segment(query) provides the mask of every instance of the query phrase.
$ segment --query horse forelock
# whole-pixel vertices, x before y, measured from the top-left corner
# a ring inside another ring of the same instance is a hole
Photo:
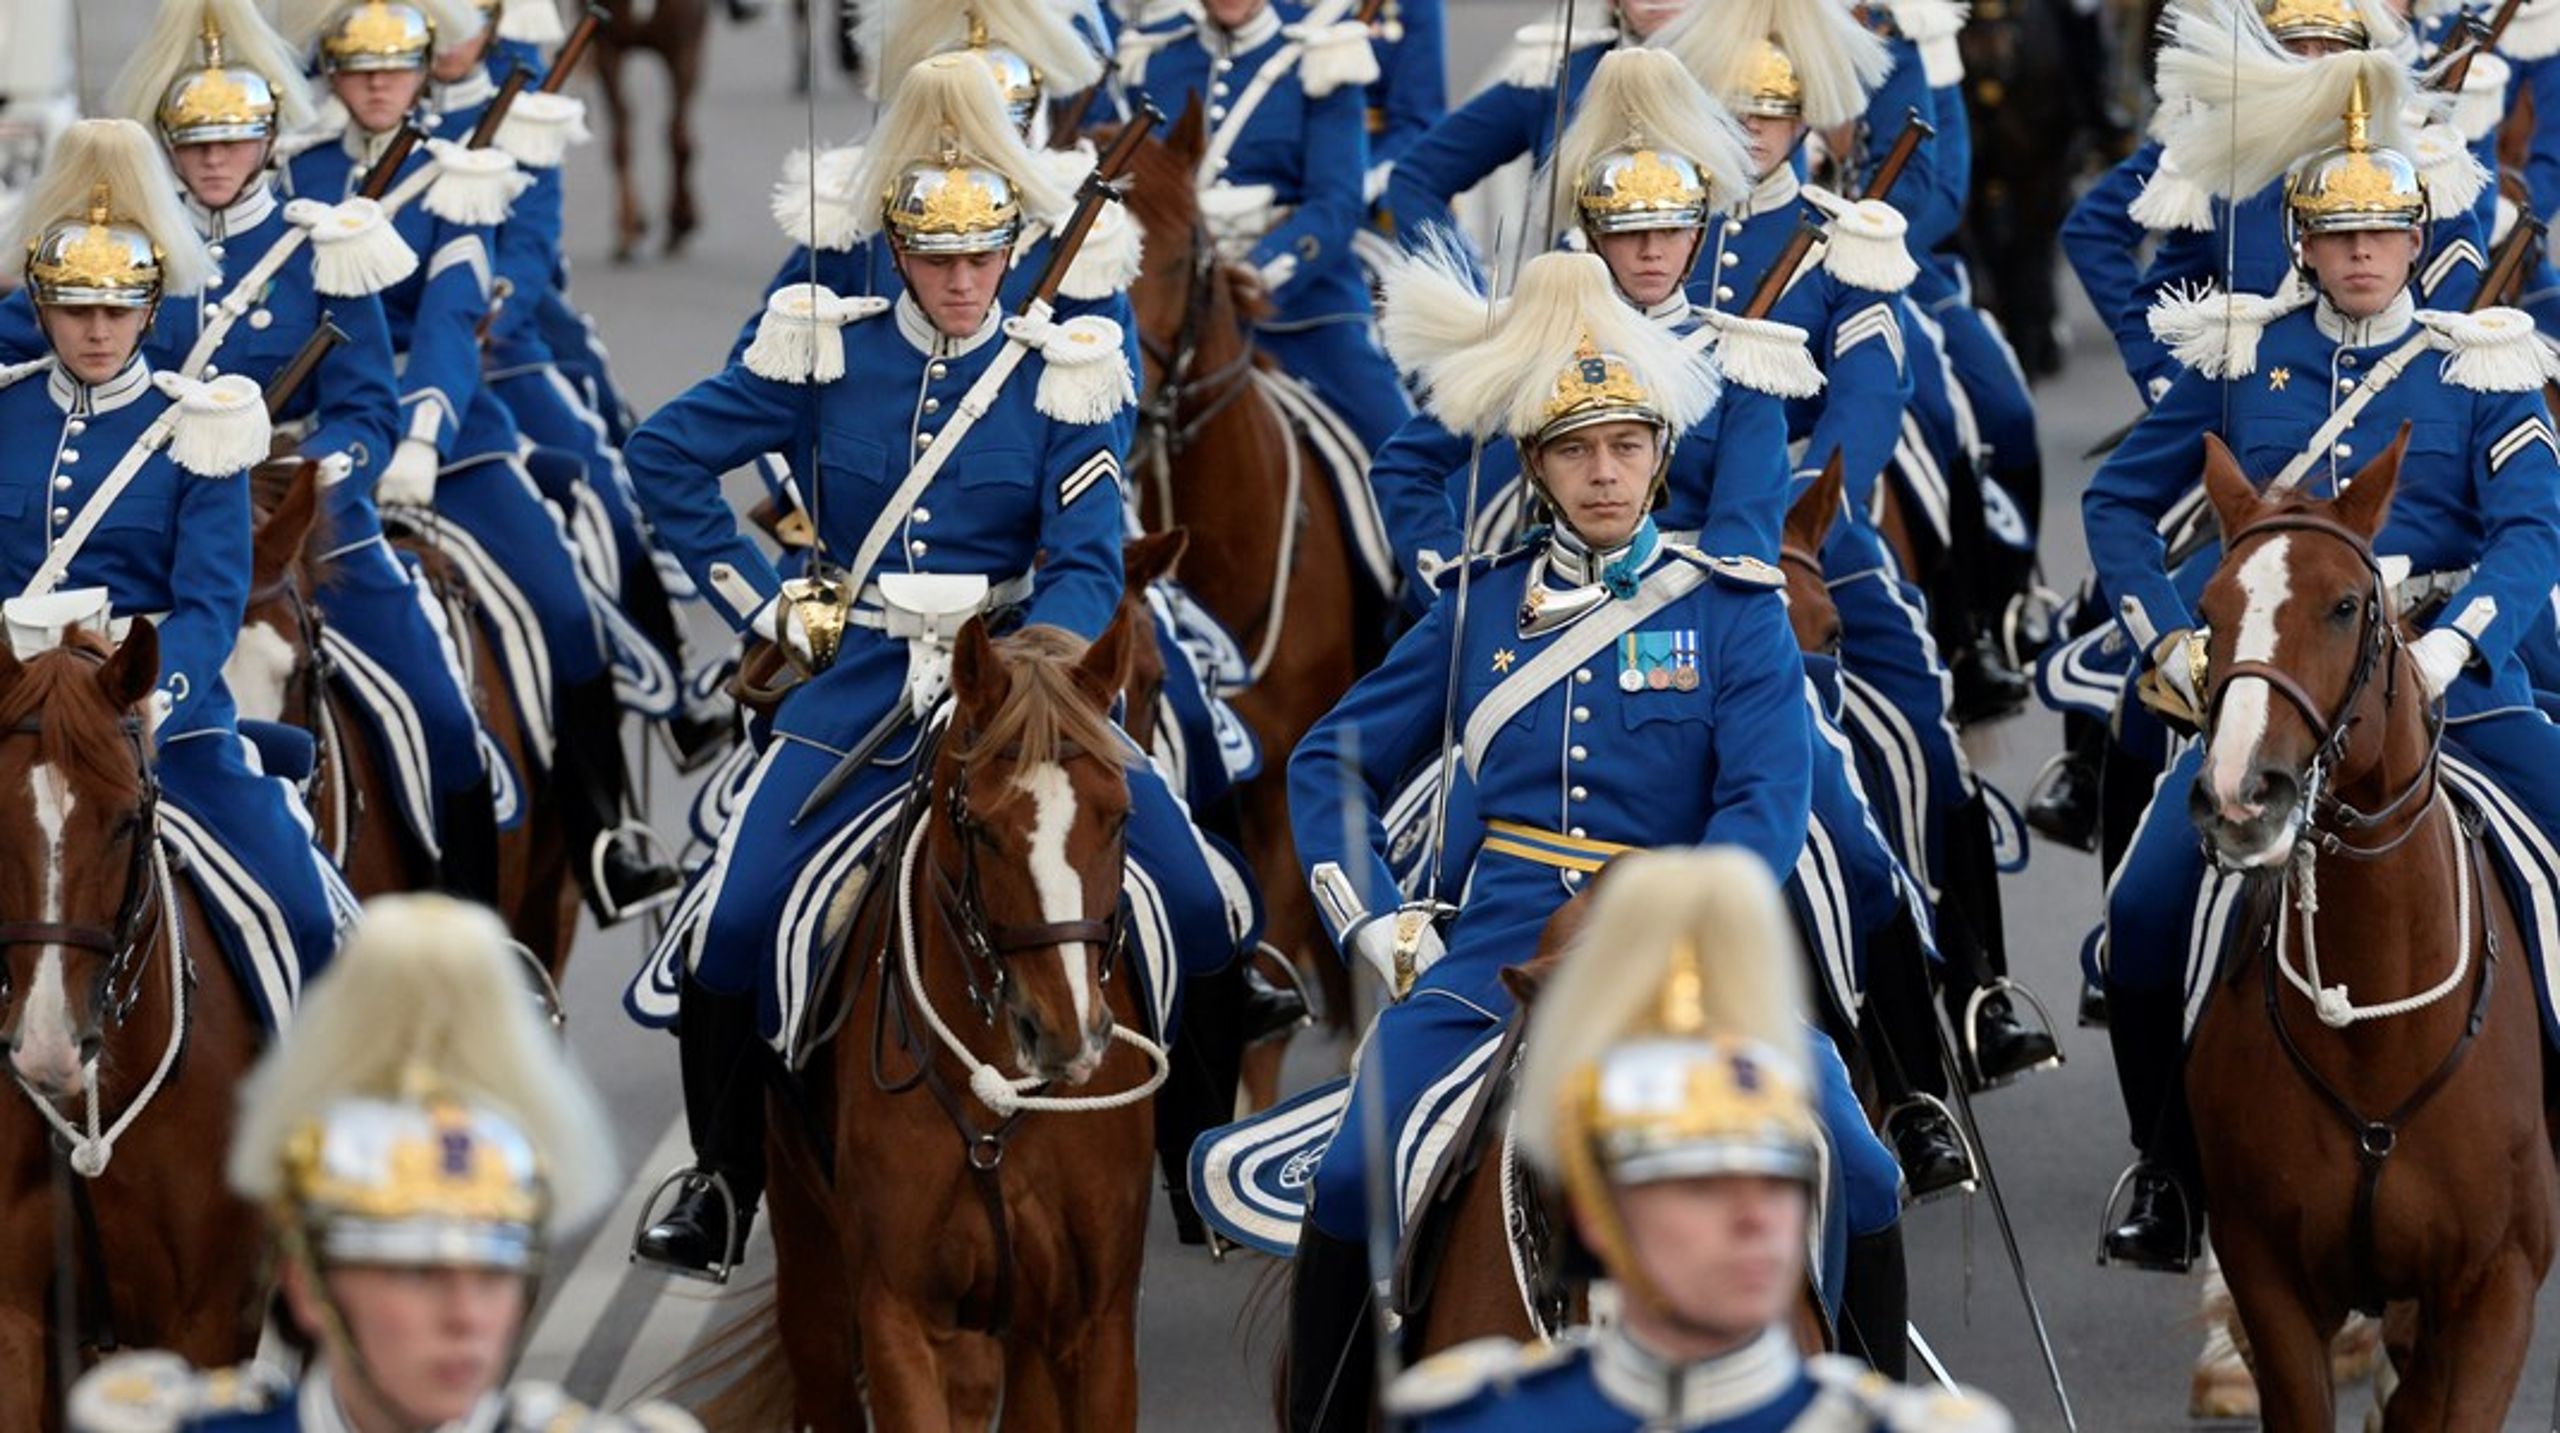
[[[22,664],[19,679],[0,695],[0,732],[37,718],[37,760],[61,773],[80,798],[121,806],[139,797],[143,779],[123,723],[125,713],[116,708],[96,680],[100,667],[89,658],[110,653],[103,641],[85,633],[68,634],[62,647]]]
[[[1107,714],[1095,709],[1075,681],[1074,670],[1085,649],[1079,639],[1055,627],[1031,626],[993,644],[1010,682],[1006,698],[975,732],[965,733],[955,755],[965,767],[999,760],[1015,771],[1059,762],[1076,750],[1125,767],[1137,759]]]

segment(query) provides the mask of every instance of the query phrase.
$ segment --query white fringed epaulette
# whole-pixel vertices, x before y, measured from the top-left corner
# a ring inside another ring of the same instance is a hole
[[[2213,196],[2209,191],[2186,176],[2164,151],[2154,171],[2127,209],[2128,217],[2154,233],[2181,231],[2205,232],[2212,230],[2214,217]]]
[[[1902,1384],[1877,1373],[1861,1361],[1836,1355],[1819,1355],[1807,1361],[1807,1371],[1821,1391],[1796,1426],[1801,1428],[1882,1429],[1890,1433],[2011,1433],[2015,1424],[2003,1407],[1978,1394],[1961,1388],[1952,1392],[1934,1386]]]
[[[71,1390],[66,1410],[68,1424],[84,1433],[170,1433],[208,1418],[233,1414],[256,1414],[275,1408],[290,1392],[280,1375],[266,1365],[254,1363],[209,1372],[197,1370],[174,1352],[150,1350],[116,1354],[82,1376]]]
[[[1571,1338],[1549,1343],[1524,1344],[1495,1336],[1470,1340],[1425,1358],[1394,1380],[1385,1397],[1388,1412],[1406,1418],[1442,1412],[1464,1405],[1487,1393],[1508,1391],[1523,1379],[1566,1362],[1573,1356],[1581,1341]]]
[[[2497,48],[2500,53],[2517,60],[2539,60],[2560,53],[2560,0],[2526,0],[2502,35]]]
[[[1065,298],[1086,302],[1099,302],[1126,291],[1140,275],[1143,258],[1143,231],[1123,202],[1103,204],[1059,287]],[[1033,150],[1034,159],[1061,192],[1078,195],[1097,162],[1090,146],[1081,143],[1072,148]],[[1016,248],[1017,257],[1044,235],[1064,225],[1064,215],[1053,224],[1044,224],[1037,230],[1027,226]]]
[[[556,0],[514,0],[503,7],[498,35],[503,39],[539,46],[557,45],[567,38],[567,29],[558,10]]]
[[[309,199],[294,199],[284,207],[286,221],[307,231],[312,252],[314,286],[322,296],[356,298],[378,294],[409,278],[419,267],[418,257],[376,200],[357,195],[333,205]]]
[[[2491,179],[2454,125],[2438,120],[2425,125],[2415,136],[2409,150],[2427,198],[2429,218],[2436,220],[2451,219],[2470,212]]]
[[[2147,316],[2150,331],[2180,363],[2209,378],[2244,377],[2256,371],[2258,342],[2268,324],[2308,304],[2312,295],[2297,275],[2292,277],[2273,295],[2228,294],[2210,285],[2166,291]]]
[[[789,384],[831,383],[845,376],[846,366],[843,327],[887,312],[891,302],[874,296],[840,297],[822,285],[799,283],[784,286],[770,296],[756,334],[742,358],[749,371],[770,381]]]
[[[497,148],[474,149],[450,141],[430,139],[425,143],[439,170],[420,201],[430,215],[450,223],[471,226],[497,226],[507,221],[514,201],[532,183],[531,176],[523,173],[512,156]]]
[[[569,149],[593,138],[587,123],[587,103],[578,97],[530,89],[518,96],[501,123],[493,144],[527,168],[545,169],[560,167]]]
[[[2480,53],[2473,58],[2457,95],[2451,121],[2464,138],[2474,142],[2484,139],[2503,123],[2507,110],[2507,94],[2513,71],[2507,61],[2494,53]]]
[[[1691,544],[1665,541],[1664,552],[1702,568],[1720,585],[1739,590],[1753,592],[1779,591],[1785,587],[1785,577],[1781,569],[1756,557],[1741,555],[1732,556],[1709,554]]]
[[[1782,399],[1807,398],[1821,391],[1825,377],[1809,349],[1809,334],[1801,327],[1772,320],[1747,318],[1734,314],[1710,311],[1699,314],[1702,323],[1716,331],[1714,353],[1717,370],[1726,382]]]
[[[1035,409],[1052,420],[1081,426],[1103,422],[1136,403],[1134,378],[1126,357],[1124,332],[1118,323],[1090,314],[1059,322],[1018,316],[1005,320],[1006,335],[1041,354],[1044,361],[1034,397]]]
[[[173,373],[154,373],[153,382],[176,406],[167,453],[181,469],[203,478],[227,478],[240,476],[269,456],[273,431],[261,388],[243,375],[227,374],[204,382]]]
[[[1550,22],[1524,26],[1515,32],[1511,47],[1495,70],[1494,83],[1521,88],[1541,89],[1552,85],[1563,57],[1559,47],[1560,27]],[[1619,35],[1613,27],[1576,27],[1563,39],[1562,52],[1573,52],[1617,42]]]
[[[1322,5],[1308,19],[1288,27],[1285,33],[1302,46],[1298,69],[1301,88],[1309,98],[1321,98],[1343,88],[1364,87],[1375,82],[1381,75],[1367,26],[1355,19],[1341,18],[1345,7],[1339,4]]]
[[[840,253],[854,247],[862,216],[849,188],[862,161],[863,146],[847,145],[820,151],[813,164],[807,149],[795,149],[786,159],[771,195],[770,212],[785,236],[798,246]],[[812,196],[812,176],[816,182],[814,202]]]
[[[1851,285],[1887,294],[1902,292],[1917,276],[1918,268],[1907,249],[1908,218],[1883,199],[1847,200],[1819,186],[1807,184],[1799,190],[1803,198],[1826,216],[1825,271]]]
[[[2512,393],[2534,392],[2560,376],[2560,359],[2539,335],[2529,314],[2511,307],[2492,307],[2468,313],[2419,309],[2413,318],[2428,330],[2431,346],[2446,354],[2442,368],[2444,380],[2457,387],[2479,392]]]
[[[1970,8],[1959,0],[1892,0],[1890,8],[1897,29],[1919,49],[1926,83],[1932,90],[1960,83],[1965,73],[1959,38]]]
[[[700,1433],[703,1425],[689,1413],[661,1401],[645,1401],[616,1412],[599,1411],[578,1401],[550,1382],[530,1381],[509,1387],[502,1427],[510,1433]]]

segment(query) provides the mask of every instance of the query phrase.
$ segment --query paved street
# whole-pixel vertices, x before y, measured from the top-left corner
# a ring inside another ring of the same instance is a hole
[[[2084,1429],[2182,1429],[2187,1370],[2198,1340],[2191,1283],[2093,1267],[2101,1202],[2127,1154],[2104,1033],[2067,1028],[2077,984],[2073,957],[2097,906],[2093,860],[2041,845],[2028,872],[2005,883],[2016,972],[2059,1013],[2069,1064],[1983,1101],[1987,1135]],[[602,322],[625,393],[645,411],[715,368],[785,247],[767,213],[766,192],[784,152],[803,141],[809,121],[790,91],[789,20],[779,13],[743,28],[722,21],[700,111],[704,228],[682,260],[612,264],[612,195],[601,141],[572,159],[569,241],[578,300]],[[645,943],[638,931],[587,933],[566,981],[573,1042],[607,1093],[621,1144],[639,1182],[594,1236],[559,1249],[525,1368],[589,1399],[622,1400],[648,1387],[724,1314],[716,1291],[629,1268],[623,1257],[641,1189],[681,1161],[674,1042],[629,1024],[617,1001]],[[1142,1309],[1143,1427],[1157,1431],[1267,1428],[1267,1375],[1285,1292],[1266,1261],[1242,1255],[1220,1264],[1175,1243],[1158,1211]],[[1916,1209],[1907,1220],[1915,1320],[1952,1371],[2004,1399],[2026,1428],[2060,1428],[1988,1203],[1977,1198]],[[2085,571],[2076,512],[2085,447],[2132,413],[2134,400],[2095,324],[2077,313],[2070,368],[2041,391],[2049,485],[2045,561],[2056,587]],[[1551,8],[1512,0],[1453,0],[1453,93],[1465,90],[1511,28]],[[1987,774],[2017,797],[2057,742],[2057,722],[2037,711],[1976,735],[1973,753]],[[101,91],[145,7],[143,0],[81,0],[91,94]],[[2546,1427],[2554,1382],[2553,1304],[2545,1298],[2543,1327],[2510,1429]],[[868,127],[870,108],[841,78],[821,78],[820,140],[848,139]],[[651,805],[661,832],[681,832],[685,793],[653,747]],[[1340,1061],[1339,1048],[1301,1049],[1292,1072],[1303,1080]],[[645,133],[639,141],[655,210],[664,146]],[[663,84],[645,61],[637,90],[651,115],[661,111]],[[750,1291],[771,1265],[768,1248],[742,1281]],[[2359,1388],[2345,1402],[2359,1421],[2368,1396]]]

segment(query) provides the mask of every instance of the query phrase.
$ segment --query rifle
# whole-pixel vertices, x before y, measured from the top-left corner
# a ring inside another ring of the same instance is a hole
[[[425,136],[415,125],[403,124],[382,156],[367,173],[358,190],[358,196],[379,202],[390,192],[401,168]]]
[[[477,150],[488,148],[494,141],[498,131],[516,100],[531,83],[531,70],[520,63],[510,73],[480,119],[467,141],[466,148]]]
[[[539,87],[542,93],[559,94],[610,16],[600,5],[585,5],[580,21],[556,53],[550,70]]]
[[[266,384],[263,393],[264,402],[271,420],[278,418],[296,395],[335,348],[347,341],[347,334],[324,314],[317,328],[296,353]]]
[[[1765,275],[1741,317],[1752,320],[1765,320],[1795,280],[1810,255],[1813,246],[1825,233],[1823,225],[1809,218],[1795,233]],[[1923,141],[1936,133],[1915,108],[1908,111],[1904,126],[1859,199],[1886,200]]]

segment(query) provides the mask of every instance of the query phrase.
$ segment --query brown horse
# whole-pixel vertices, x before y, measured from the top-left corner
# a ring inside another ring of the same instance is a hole
[[[1226,678],[1251,681],[1232,703],[1261,743],[1263,772],[1241,792],[1245,846],[1266,901],[1266,940],[1324,979],[1332,1020],[1343,1025],[1350,1005],[1344,968],[1314,931],[1313,910],[1291,836],[1286,805],[1286,762],[1296,742],[1332,706],[1357,676],[1354,574],[1332,488],[1316,454],[1262,389],[1249,323],[1263,308],[1257,280],[1219,259],[1198,207],[1193,177],[1207,142],[1204,122],[1194,102],[1161,141],[1140,147],[1127,203],[1145,236],[1144,268],[1131,293],[1144,359],[1146,393],[1130,471],[1148,527],[1182,526],[1191,534],[1185,586],[1236,636],[1254,670]]]
[[[603,91],[617,195],[616,261],[634,260],[649,230],[634,166],[632,135],[635,120],[625,86],[624,61],[638,51],[654,52],[665,62],[669,74],[668,109],[665,132],[669,192],[664,249],[669,256],[679,255],[699,224],[692,180],[695,141],[691,111],[705,73],[712,0],[621,0],[611,7],[611,20],[598,32],[596,70]]]
[[[0,902],[0,1032],[14,1085],[0,1114],[0,1427],[55,1429],[67,1381],[90,1356],[120,1346],[172,1349],[204,1367],[246,1359],[257,1343],[260,1245],[256,1214],[205,1173],[208,1157],[229,1142],[235,1088],[256,1056],[260,1037],[245,997],[225,966],[193,889],[159,862],[143,713],[158,675],[156,632],[139,621],[119,648],[80,632],[25,662],[0,648]],[[66,1158],[64,1127],[85,1142]],[[63,1327],[77,1330],[70,1347],[53,1337]]]
[[[2523,1367],[2537,1289],[2551,1262],[2559,1181],[2548,1136],[2539,1024],[2516,916],[2440,782],[2436,725],[2371,545],[2384,520],[2408,437],[2406,431],[2333,501],[2261,496],[2218,441],[2208,436],[2204,479],[2223,531],[2224,556],[2199,609],[2211,629],[2206,761],[2189,798],[2194,820],[2221,866],[2249,873],[2260,900],[2199,1020],[2186,1073],[2216,1249],[2252,1349],[2268,1426],[2282,1430],[2333,1426],[2329,1342],[2350,1310],[2413,1300],[2417,1335],[2383,1422],[2386,1429],[2498,1427]]]
[[[798,1077],[799,1099],[772,1106],[770,1203],[778,1266],[771,1333],[756,1342],[714,1421],[834,1429],[1105,1429],[1136,1424],[1135,1310],[1150,1188],[1153,1090],[1161,1060],[1134,1032],[1149,1023],[1122,962],[1122,846],[1130,793],[1110,709],[1143,631],[1124,612],[1089,649],[1046,627],[991,641],[973,620],[954,644],[951,721],[931,753],[907,816],[880,847],[827,1002],[844,1037],[825,1042]]]

